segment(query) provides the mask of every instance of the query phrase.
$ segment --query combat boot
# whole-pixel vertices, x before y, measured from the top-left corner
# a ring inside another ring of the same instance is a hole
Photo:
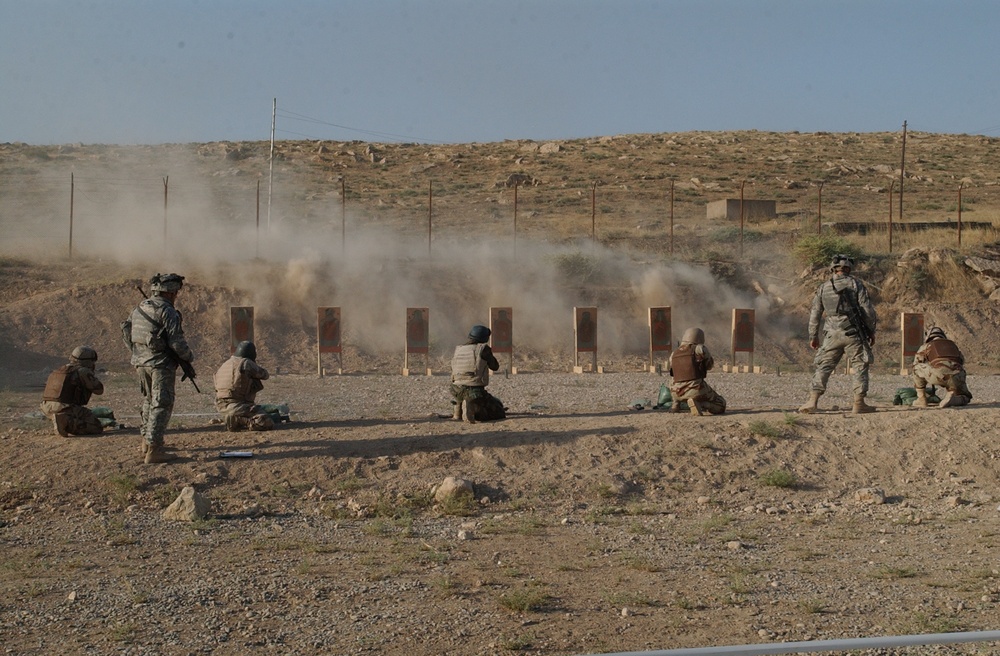
[[[476,417],[479,406],[479,401],[475,400],[469,399],[465,401],[466,406],[465,409],[465,421],[470,424],[476,424]]]
[[[57,413],[53,415],[53,424],[56,431],[61,437],[69,437],[70,433],[68,432],[69,418],[66,414]]]
[[[917,396],[912,405],[914,407],[928,407],[928,403],[926,389],[922,388],[917,388],[916,390]]]
[[[958,405],[955,394],[951,390],[946,390],[944,394],[941,398],[938,408],[945,408],[954,406]]]
[[[673,401],[669,409],[669,412],[674,413],[680,413],[681,411],[680,402],[678,401]]]
[[[453,410],[453,415],[452,419],[456,421],[461,421],[463,418],[463,410],[462,401],[457,401]]]
[[[704,416],[705,412],[697,401],[691,398],[688,402],[690,414],[694,416]]]
[[[226,415],[225,422],[226,427],[229,432],[237,432],[251,429],[251,427],[249,419],[245,417],[234,415]]]
[[[822,392],[811,390],[809,400],[802,406],[798,409],[798,413],[809,414],[817,412],[818,408],[818,401],[822,394]]]
[[[163,445],[149,444],[144,457],[144,464],[156,464],[169,462],[174,460],[178,457],[165,451]]]
[[[854,398],[854,402],[852,410],[852,414],[858,414],[871,413],[876,411],[875,407],[866,404],[864,394],[857,394]]]

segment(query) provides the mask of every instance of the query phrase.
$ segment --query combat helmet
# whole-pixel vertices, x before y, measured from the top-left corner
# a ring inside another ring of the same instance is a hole
[[[184,276],[174,273],[163,274],[157,273],[150,280],[150,288],[152,293],[175,292],[179,291],[183,287]]]
[[[70,355],[71,359],[76,362],[82,362],[86,361],[93,362],[97,361],[98,357],[96,350],[89,346],[83,345],[75,348]]]
[[[854,260],[847,254],[840,253],[833,256],[830,267],[831,271],[836,271],[837,268],[841,268],[854,269]]]
[[[491,334],[491,330],[485,326],[477,324],[473,326],[470,330],[468,337],[473,343],[486,343]]]
[[[685,343],[698,344],[705,344],[705,336],[704,331],[700,328],[688,328],[683,334],[681,342]]]
[[[257,353],[256,348],[254,343],[250,341],[241,341],[237,346],[234,352],[236,356],[245,358],[256,361]]]
[[[925,339],[925,342],[930,342],[936,339],[947,339],[946,335],[942,328],[935,326],[931,326],[927,331]]]

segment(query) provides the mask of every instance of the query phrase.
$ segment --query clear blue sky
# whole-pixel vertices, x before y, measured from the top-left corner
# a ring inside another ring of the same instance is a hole
[[[716,130],[871,132],[900,130],[904,119],[914,131],[1000,135],[1000,1],[834,0],[349,0],[0,0],[0,142],[142,144],[270,139],[272,99],[277,98],[276,138],[460,143],[523,139],[562,139],[616,134]]]

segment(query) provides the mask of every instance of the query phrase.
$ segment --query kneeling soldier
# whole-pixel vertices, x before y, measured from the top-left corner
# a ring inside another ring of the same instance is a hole
[[[256,394],[264,388],[261,381],[269,378],[268,371],[256,363],[256,349],[253,342],[243,341],[238,344],[233,356],[221,366],[214,376],[214,382],[216,390],[216,408],[225,417],[225,425],[229,431],[252,430],[261,431],[273,429],[275,420],[260,406],[255,403]]]
[[[73,350],[69,363],[61,366],[49,375],[43,394],[43,400],[40,407],[43,413],[52,420],[56,432],[63,437],[74,435],[94,435],[103,433],[103,427],[98,417],[86,406],[93,394],[102,395],[104,390],[103,383],[96,377],[95,370],[98,356],[95,350],[88,346],[79,346]]]

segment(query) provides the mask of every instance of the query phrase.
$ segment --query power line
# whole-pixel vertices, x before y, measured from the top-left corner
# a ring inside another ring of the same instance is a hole
[[[333,127],[372,136],[410,142],[418,142],[443,144],[447,142],[417,137],[364,129],[346,126],[311,117],[295,112],[283,109],[279,109],[278,114],[284,118],[325,126]]]

